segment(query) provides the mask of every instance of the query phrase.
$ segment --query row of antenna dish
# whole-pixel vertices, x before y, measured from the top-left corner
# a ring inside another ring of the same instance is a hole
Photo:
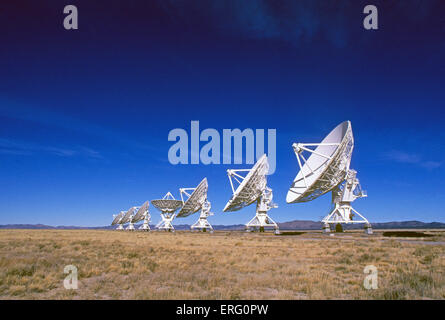
[[[175,231],[172,222],[175,217],[186,217],[200,210],[201,210],[200,219],[190,228],[205,231],[208,229],[213,232],[212,226],[207,222],[207,217],[214,214],[210,212],[211,204],[207,199],[208,183],[205,177],[196,188],[180,188],[181,201],[176,199],[169,191],[162,199],[151,200],[151,204],[156,208],[161,211],[161,216],[162,220],[156,225],[156,229],[171,231]],[[125,230],[135,230],[134,223],[144,220],[144,222],[139,229],[146,231],[150,230],[149,222],[151,217],[149,211],[149,201],[147,201],[140,207],[132,207],[127,212],[123,211],[114,217],[112,225],[119,225],[117,229],[120,230],[124,229],[123,225],[129,223]],[[180,210],[176,215],[179,208]]]
[[[350,121],[345,121],[332,130],[320,143],[294,143],[292,146],[296,156],[299,170],[287,194],[286,203],[293,203],[307,202],[315,199],[328,192],[332,192],[333,210],[322,220],[324,232],[329,232],[333,224],[365,223],[365,232],[371,235],[372,231],[371,225],[365,217],[352,208],[351,204],[355,199],[367,196],[360,186],[355,170],[350,169],[350,164],[354,143],[352,129]],[[263,231],[267,228],[273,228],[276,234],[280,232],[278,226],[268,215],[269,210],[278,206],[272,202],[273,196],[272,190],[267,184],[267,175],[269,168],[268,158],[264,153],[251,169],[231,169],[227,171],[233,195],[222,211],[226,212],[237,211],[256,202],[256,216],[246,224],[246,231],[258,230]],[[151,200],[151,204],[161,211],[161,220],[155,227],[160,230],[174,231],[172,220],[176,217],[186,217],[201,210],[199,220],[191,226],[191,230],[214,231],[207,219],[212,214],[210,211],[211,205],[207,198],[208,184],[205,177],[196,188],[179,188],[181,200],[176,200],[169,191],[162,199]],[[148,200],[140,207],[132,207],[127,212],[121,211],[114,219],[111,225],[120,225],[117,229],[124,230],[123,225],[128,223],[127,230],[134,230],[134,222],[145,221],[139,229],[148,231],[150,218]]]

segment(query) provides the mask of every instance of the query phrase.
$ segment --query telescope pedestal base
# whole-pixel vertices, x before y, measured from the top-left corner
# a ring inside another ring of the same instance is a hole
[[[260,232],[264,232],[265,227],[270,228],[274,228],[276,234],[279,234],[279,228],[277,224],[265,213],[262,212],[260,213],[257,212],[256,216],[252,219],[246,224],[246,231],[248,232],[252,231],[256,228],[260,228],[259,229]]]
[[[174,232],[174,228],[172,224],[172,219],[173,221],[174,216],[170,217],[166,217],[163,215],[161,215],[162,221],[157,224],[156,229],[160,230],[164,230]]]
[[[128,231],[134,231],[135,230],[134,225],[133,223],[129,223],[129,224],[126,229]]]
[[[124,228],[122,224],[121,224],[115,229],[118,230],[124,230]]]
[[[325,223],[323,226],[323,232],[326,233],[330,233],[331,231],[330,227],[328,223]]]
[[[351,206],[350,202],[340,202],[335,204],[335,208],[321,221],[324,223],[323,230],[325,233],[329,233],[330,229],[329,224],[350,224],[365,223],[365,234],[372,234],[372,230],[371,225],[368,220],[357,211]],[[361,219],[353,220],[353,218],[356,214]]]
[[[366,223],[364,228],[365,234],[372,235],[370,234],[374,234],[373,233],[372,227],[370,223]]]
[[[174,231],[174,228],[170,222],[162,222],[162,224],[156,228],[159,230]]]
[[[211,234],[213,232],[213,228],[207,220],[207,218],[202,218],[200,217],[197,222],[192,225],[191,227],[191,231],[194,231],[192,230],[197,229],[201,231],[206,232],[208,228]]]
[[[149,221],[148,220],[144,220],[144,222],[142,226],[138,228],[140,229],[138,230],[145,231],[150,231]]]

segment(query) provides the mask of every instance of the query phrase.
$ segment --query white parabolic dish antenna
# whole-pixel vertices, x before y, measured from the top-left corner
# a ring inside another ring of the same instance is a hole
[[[113,216],[115,217],[114,218],[111,225],[113,226],[117,224],[118,224],[118,221],[119,223],[125,213],[126,212],[122,211],[118,214]]]
[[[320,144],[306,144],[294,143],[293,147],[296,154],[300,170],[288,192],[286,199],[287,203],[308,202],[330,191],[343,181],[349,169],[354,143],[350,121],[345,121],[330,132]],[[304,151],[312,153],[307,160],[302,153]],[[315,150],[309,149],[316,146]],[[303,166],[300,164],[304,162]]]
[[[263,155],[251,169],[228,170],[228,174],[233,193],[232,198],[227,203],[223,211],[226,212],[230,212],[237,211],[253,203],[260,197],[261,193],[265,188],[267,184],[266,175],[268,171],[268,163],[266,155]],[[239,184],[235,191],[234,189],[233,182],[231,178],[232,176]],[[248,174],[244,177],[238,174],[238,172],[248,172]]]
[[[211,204],[207,199],[208,187],[208,183],[205,177],[199,184],[196,188],[181,188],[180,190],[181,198],[183,202],[183,205],[177,216],[178,218],[182,217],[186,217],[197,212],[197,211],[201,210],[200,216],[197,222],[191,226],[191,230],[197,229],[205,232],[208,229],[210,229],[212,233],[213,229],[207,219],[208,217],[214,213],[210,213]],[[185,202],[184,200],[184,196],[188,198]],[[192,192],[191,194],[188,192]]]
[[[120,223],[123,224],[129,223],[129,224],[126,229],[126,230],[133,231],[134,229],[134,216],[138,208],[136,207],[131,207],[125,214]]]
[[[228,175],[233,194],[231,198],[226,205],[223,211],[228,212],[237,211],[257,201],[256,216],[245,225],[248,232],[251,229],[259,228],[260,231],[264,231],[264,227],[273,227],[278,234],[278,225],[266,214],[270,209],[278,207],[272,203],[273,196],[272,189],[267,186],[267,180],[266,176],[269,170],[269,166],[267,156],[264,154],[251,169],[239,169],[235,170],[231,169],[227,170]],[[239,184],[235,191],[233,179]],[[240,173],[243,172],[248,172],[244,178]]]
[[[151,200],[152,205],[161,211],[161,216],[162,220],[156,225],[156,228],[162,230],[174,231],[173,225],[171,223],[175,216],[175,212],[181,207],[182,207],[183,203],[181,200],[176,200],[169,191],[162,199]]]
[[[149,205],[149,201],[146,201],[137,211],[133,218],[133,222],[138,222],[144,219],[144,217],[148,211]]]
[[[183,202],[183,205],[177,216],[178,217],[186,217],[198,211],[201,207],[203,203],[207,198],[208,187],[208,183],[205,177],[199,184],[196,188],[180,188],[181,194],[181,198]],[[184,193],[188,198],[185,202],[183,197]],[[188,190],[192,190],[194,191],[190,194],[187,193]]]
[[[134,223],[144,220],[143,226],[139,227],[139,230],[149,231],[150,230],[149,223],[151,217],[149,213],[149,201],[146,201],[138,210],[135,215],[133,219],[133,221]]]
[[[123,225],[122,220],[126,212],[125,211],[121,211],[118,215],[114,215],[114,217],[113,221],[111,225],[113,226],[117,224],[119,224],[119,226],[115,229],[118,230],[123,230]]]
[[[325,223],[324,228],[326,232],[329,228],[329,224],[340,223],[366,223],[366,229],[371,232],[370,224],[367,219],[351,207],[350,203],[357,198],[366,196],[366,192],[362,191],[355,170],[350,169],[350,165],[354,142],[351,124],[350,121],[345,121],[336,127],[323,139],[321,143],[295,143],[292,145],[295,152],[300,170],[294,180],[287,194],[286,201],[290,203],[308,202],[330,191],[334,194],[332,198],[335,208],[321,221]],[[356,213],[362,219],[354,220],[353,218]],[[306,160],[304,153],[311,154]]]

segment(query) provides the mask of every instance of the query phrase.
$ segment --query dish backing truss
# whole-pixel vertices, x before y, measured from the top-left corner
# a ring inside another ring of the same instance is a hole
[[[323,228],[325,232],[329,232],[330,228],[329,224],[346,223],[365,223],[365,229],[368,234],[372,233],[371,225],[365,217],[352,208],[351,204],[355,199],[368,196],[361,188],[359,181],[356,177],[356,171],[349,168],[354,144],[353,134],[350,121],[345,121],[332,130],[323,140],[321,143],[296,143],[292,144],[300,170],[293,182],[288,192],[286,199],[287,203],[292,203],[307,202],[313,200],[326,193],[332,191],[333,210],[322,220],[324,224]],[[304,155],[305,152],[311,154],[307,159]],[[360,219],[353,219],[357,215]]]
[[[208,187],[208,183],[205,177],[199,184],[196,188],[180,188],[181,200],[183,201],[183,205],[177,216],[178,217],[186,217],[194,213],[195,213],[201,209],[201,212],[198,221],[191,226],[191,230],[197,229],[206,232],[207,229],[210,229],[210,232],[213,232],[213,228],[208,221],[207,218],[214,213],[210,212],[211,204],[207,199]],[[184,201],[184,197],[186,197],[186,201]]]
[[[251,231],[258,228],[261,233],[267,227],[275,228],[275,233],[279,233],[278,225],[268,216],[267,212],[273,208],[277,208],[276,204],[272,203],[273,196],[272,189],[267,186],[267,175],[269,168],[268,157],[264,154],[251,169],[230,169],[226,171],[228,175],[233,194],[231,198],[226,205],[223,211],[226,212],[230,212],[237,211],[255,202],[257,203],[256,208],[256,216],[246,224],[246,231]],[[242,176],[242,172],[247,172],[247,176]],[[235,191],[234,184],[239,183]]]
[[[162,220],[155,226],[159,230],[174,231],[174,226],[173,228],[172,222],[175,216],[175,212],[184,204],[181,200],[176,200],[169,191],[162,199],[151,200],[152,205],[161,211],[161,216]]]

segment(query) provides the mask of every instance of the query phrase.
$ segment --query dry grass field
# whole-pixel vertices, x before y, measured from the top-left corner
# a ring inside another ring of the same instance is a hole
[[[331,237],[313,231],[299,235],[247,234],[239,232],[216,232],[212,234],[201,234],[186,232],[167,233],[155,232],[146,233],[138,232],[75,230],[0,230],[0,299],[445,299],[445,232],[429,231],[435,237],[422,239],[383,238],[381,231],[368,238],[360,232],[351,231]],[[79,286],[77,290],[66,290],[62,283],[66,276],[63,272],[65,265],[75,265],[79,272]],[[366,275],[363,270],[369,264],[378,268],[378,290],[364,290],[363,282]]]

